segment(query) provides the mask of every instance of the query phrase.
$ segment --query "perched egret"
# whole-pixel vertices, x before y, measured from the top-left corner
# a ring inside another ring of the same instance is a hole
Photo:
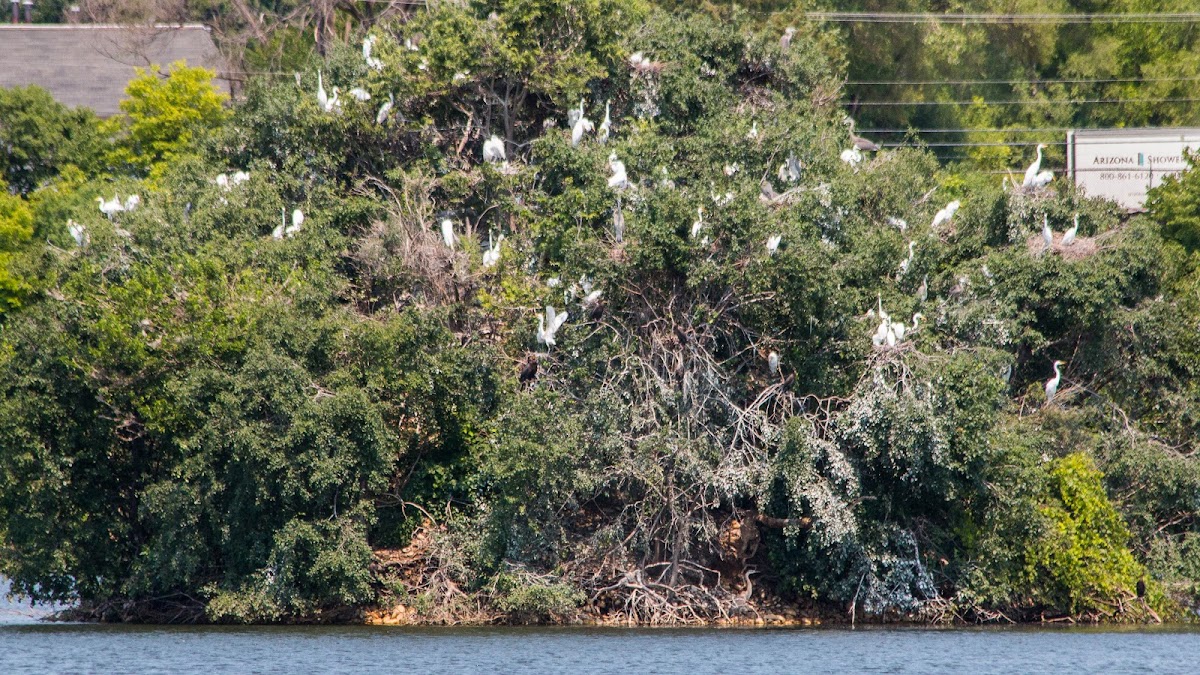
[[[795,27],[788,27],[781,38],[781,50],[787,51],[790,47],[791,42],[796,31]]]
[[[1032,186],[1040,171],[1043,157],[1042,152],[1046,144],[1038,144],[1036,148],[1036,160],[1030,165],[1025,173],[1022,187],[1028,187]]]
[[[572,130],[572,146],[577,146],[581,141],[585,133],[592,131],[594,127],[593,123],[585,117],[584,102],[581,98],[579,108],[576,115],[574,110],[567,120],[570,122]]]
[[[123,210],[128,211],[133,211],[140,205],[141,199],[139,195],[135,194],[127,197],[123,205]]]
[[[482,263],[485,268],[489,268],[495,266],[498,262],[501,256],[501,248],[505,237],[502,233],[493,245],[489,232],[489,248],[483,254],[482,259]]]
[[[363,39],[362,49],[362,53],[367,66],[375,70],[382,70],[383,65],[380,59],[372,57],[372,48],[376,40],[376,36],[370,35]]]
[[[902,276],[906,274],[914,258],[914,253],[915,241],[910,241],[908,244],[908,256],[900,262],[898,276]]]
[[[918,312],[913,314],[912,319],[912,326],[909,333],[916,332],[919,328],[919,322],[925,318],[922,313]]]
[[[639,51],[632,54],[629,58],[630,65],[635,69],[640,69],[647,60],[643,53]]]
[[[898,341],[896,327],[901,326],[901,332],[903,332],[903,324],[888,322],[886,327],[885,340],[888,347],[895,347]]]
[[[249,181],[250,175],[247,171],[243,171],[239,170],[232,175],[231,181],[233,185],[237,185],[244,182]]]
[[[920,285],[917,290],[917,297],[922,303],[927,301],[928,293],[928,275],[925,275]]]
[[[99,205],[99,210],[105,215],[111,219],[114,214],[123,210],[124,208],[121,203],[118,196],[114,195],[112,199],[107,201],[102,197],[97,197],[96,199]]]
[[[597,289],[590,292],[583,298],[582,303],[585,308],[592,308],[599,300],[603,292],[601,289]]]
[[[215,184],[223,189],[227,191],[231,188],[229,177],[225,173],[221,173],[216,176],[214,180]]]
[[[626,172],[625,164],[617,158],[616,153],[610,153],[608,161],[609,167],[612,173],[608,180],[608,186],[611,188],[624,190],[630,186]]]
[[[694,239],[699,235],[704,226],[703,215],[703,207],[697,207],[697,218],[692,224],[690,232],[690,237]]]
[[[843,151],[840,156],[842,161],[855,167],[863,161],[863,154],[856,148],[850,148]]]
[[[272,232],[272,238],[278,240],[284,239],[285,229],[285,224],[281,223],[281,224],[275,227]]]
[[[1045,170],[1038,173],[1030,185],[1035,189],[1039,189],[1044,187],[1053,181],[1054,175],[1052,171],[1048,170]]]
[[[770,375],[777,375],[780,367],[780,355],[775,351],[771,351],[768,356],[768,364]]]
[[[340,96],[338,86],[333,86],[333,96],[330,98],[327,112],[341,112],[341,107]]]
[[[1053,400],[1057,392],[1061,379],[1060,365],[1065,365],[1064,361],[1055,360],[1053,364],[1055,375],[1053,378],[1046,382],[1045,386],[1046,402],[1049,403]]]
[[[905,232],[908,226],[907,222],[903,219],[897,217],[889,216],[887,219],[888,224],[899,229],[901,233]]]
[[[482,152],[484,161],[489,163],[502,162],[506,160],[506,156],[504,142],[497,136],[493,134],[490,138],[484,142]]]
[[[292,212],[291,220],[291,224],[285,229],[284,234],[289,237],[292,237],[300,231],[305,219],[303,212],[298,208]]]
[[[455,239],[454,226],[453,222],[448,218],[444,218],[440,224],[443,240],[446,246],[452,250],[454,249],[454,243]]]
[[[597,133],[597,137],[600,143],[606,143],[610,135],[612,125],[610,113],[611,102],[606,101],[605,106],[605,115]]]
[[[890,321],[886,318],[884,318],[879,325],[876,331],[872,337],[872,342],[874,346],[882,346],[886,340],[889,334]]]
[[[961,204],[958,200],[953,200],[945,207],[936,213],[931,226],[935,230],[941,226],[950,222],[953,218],[957,210],[960,208]]]
[[[897,342],[902,341],[907,331],[907,326],[900,322],[894,322],[889,325],[889,329],[895,337]]]
[[[800,163],[793,153],[789,153],[788,157],[780,167],[777,173],[780,180],[787,183],[794,183],[800,180],[801,176],[801,167]]]
[[[322,72],[318,69],[318,79],[317,102],[320,109],[325,112],[329,112],[329,98],[323,85]]]
[[[774,255],[778,248],[782,239],[782,235],[773,235],[768,237],[767,244],[767,249],[770,255]]]
[[[384,124],[387,120],[394,106],[394,94],[389,93],[388,100],[381,105],[376,116],[376,123],[380,125]]]
[[[759,136],[759,131],[757,125],[757,121],[753,121],[752,126],[750,130],[746,136],[747,140],[757,140]]]
[[[731,177],[735,175],[740,169],[740,164],[736,162],[725,164],[723,168],[723,172],[727,177]]]
[[[557,288],[561,285],[561,281],[559,277],[552,277],[546,280],[546,284],[548,288]]]
[[[363,87],[356,87],[348,91],[348,94],[357,101],[364,102],[370,100],[371,96]]]
[[[83,247],[87,241],[86,227],[78,224],[73,220],[69,219],[67,223],[69,233],[74,240],[77,247]]]
[[[1043,227],[1041,231],[1045,246],[1044,250],[1048,250],[1052,247],[1053,241],[1053,232],[1048,223],[1048,215],[1044,213]]]
[[[1079,225],[1079,214],[1075,214],[1072,227],[1066,231],[1061,242],[1062,246],[1069,246],[1073,245],[1076,237]]]
[[[614,236],[617,242],[619,243],[623,242],[623,239],[625,227],[625,218],[619,202],[613,213],[613,222]]]
[[[570,315],[565,311],[559,315],[551,305],[547,305],[545,309],[544,315],[539,315],[539,326],[537,334],[537,341],[542,344],[546,345],[548,349],[555,346],[557,332]]]

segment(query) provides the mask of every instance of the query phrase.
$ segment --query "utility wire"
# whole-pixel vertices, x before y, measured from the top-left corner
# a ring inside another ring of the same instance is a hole
[[[932,86],[936,85],[957,86],[1035,84],[1033,85],[1054,84],[1092,84],[1127,83],[1193,82],[1200,81],[1200,76],[1188,77],[1128,78],[1088,79],[1031,79],[1009,80],[921,80],[905,81],[901,80],[885,81],[846,81],[845,86]]]
[[[1076,13],[1072,14],[1056,13],[1010,14],[986,13],[912,13],[890,12],[829,12],[815,11],[805,13],[805,17],[810,20],[849,23],[924,23],[929,22],[991,24],[1114,24],[1137,23],[1157,24],[1184,23],[1200,23],[1200,13],[1193,12],[1181,13]]]
[[[1176,98],[1121,98],[1099,99],[1066,99],[1044,100],[983,100],[979,101],[969,100],[947,101],[842,101],[840,105],[851,106],[880,107],[907,106],[940,106],[955,105],[959,106],[980,105],[1021,105],[1025,106],[1038,105],[1070,104],[1074,105],[1097,104],[1195,102],[1200,100],[1195,97],[1178,97]]]

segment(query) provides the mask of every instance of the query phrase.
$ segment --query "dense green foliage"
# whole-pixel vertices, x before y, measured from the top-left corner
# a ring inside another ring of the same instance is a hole
[[[485,0],[439,6],[372,28],[374,68],[355,42],[310,55],[298,77],[255,78],[227,109],[195,69],[132,82],[124,116],[100,127],[98,164],[84,166],[25,141],[46,168],[0,205],[0,260],[15,271],[0,327],[0,570],[19,592],[41,599],[80,600],[91,617],[245,622],[337,620],[365,607],[405,604],[426,620],[500,618],[534,622],[588,610],[619,619],[665,623],[736,617],[778,599],[841,615],[932,620],[1170,617],[1193,605],[1200,576],[1200,473],[1193,455],[1200,411],[1200,275],[1186,235],[1199,190],[1190,172],[1155,193],[1151,218],[1129,216],[1066,185],[1009,192],[977,175],[946,173],[931,153],[906,148],[842,162],[849,137],[838,100],[840,67],[830,36],[798,31],[787,50],[757,16],[671,15],[636,1]],[[597,128],[611,107],[612,135],[572,141],[572,113],[581,106]],[[544,306],[570,313],[550,348],[536,339]],[[884,311],[908,329],[894,345],[871,342]],[[1078,241],[1043,249],[1042,220],[1061,233],[1079,216]],[[139,193],[142,205],[106,217],[95,203]],[[1054,400],[1042,393],[1055,359],[1066,362]],[[495,134],[508,161],[484,163],[481,146]],[[318,106],[317,84],[340,95],[340,109]],[[23,115],[48,105],[28,92],[15,104]],[[931,221],[951,199],[963,205],[947,224]],[[630,184],[609,180],[622,161]],[[77,243],[66,222],[86,228]]]

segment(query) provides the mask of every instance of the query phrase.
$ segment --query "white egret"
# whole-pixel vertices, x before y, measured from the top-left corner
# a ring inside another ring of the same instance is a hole
[[[900,263],[899,268],[898,277],[906,274],[914,258],[914,253],[915,241],[910,241],[908,244],[908,256]]]
[[[418,65],[418,70],[424,71],[428,71],[428,60],[423,57]]]
[[[291,221],[291,225],[284,230],[284,234],[288,237],[292,237],[300,231],[305,219],[303,212],[298,208],[292,212]]]
[[[318,70],[318,79],[317,102],[320,109],[325,112],[329,112],[329,99],[326,91],[323,85],[323,82],[321,70]]]
[[[790,47],[791,42],[796,31],[795,27],[788,27],[781,38],[781,49],[786,52]]]
[[[898,340],[896,329],[897,326],[901,326],[901,333],[903,330],[903,324],[888,322],[885,335],[885,340],[888,347],[895,347]]]
[[[792,152],[778,170],[778,176],[781,181],[789,183],[794,183],[800,180],[802,168],[799,161]]]
[[[781,356],[775,351],[771,351],[768,356],[768,364],[770,375],[777,375],[779,371]]]
[[[902,341],[907,331],[907,326],[900,322],[892,322],[889,327],[897,342]]]
[[[727,177],[731,177],[735,175],[740,169],[740,164],[736,162],[725,164],[723,168],[723,172]]]
[[[542,344],[546,345],[548,349],[555,346],[557,332],[570,315],[565,311],[559,315],[551,305],[547,305],[545,309],[544,315],[539,315],[539,326],[537,334],[537,341]]]
[[[216,176],[214,180],[215,184],[223,189],[227,191],[231,188],[229,177],[225,173],[221,173]]]
[[[110,200],[106,201],[103,197],[97,197],[96,199],[99,205],[99,210],[105,215],[111,219],[114,214],[123,210],[124,208],[121,203],[118,196],[114,194],[114,197]]]
[[[505,237],[502,233],[493,245],[489,232],[489,248],[483,254],[482,259],[482,263],[485,268],[489,268],[495,266],[498,262],[501,256],[501,248]]]
[[[1073,245],[1076,237],[1079,225],[1079,214],[1075,214],[1072,227],[1066,231],[1061,242],[1062,246],[1069,246]]]
[[[610,135],[612,123],[610,114],[611,102],[606,101],[605,106],[605,115],[597,134],[598,141],[603,144],[606,143]]]
[[[333,96],[330,98],[327,112],[341,112],[341,106],[339,88],[335,85],[333,88]]]
[[[703,215],[703,207],[697,207],[697,218],[692,224],[690,232],[690,237],[694,239],[698,236],[704,226]]]
[[[376,40],[376,36],[370,35],[363,39],[362,49],[362,53],[367,66],[375,70],[382,70],[383,65],[381,60],[372,57],[372,48]]]
[[[584,102],[581,98],[578,115],[572,124],[572,147],[577,146],[581,141],[585,133],[593,131],[594,127],[593,123],[586,118],[584,111]]]
[[[935,230],[941,226],[950,222],[962,204],[957,200],[953,200],[945,207],[939,211],[935,215],[931,225]]]
[[[610,153],[608,161],[609,167],[612,173],[608,180],[608,187],[623,190],[630,186],[626,172],[625,164],[617,158],[616,153]]]
[[[613,222],[614,236],[617,242],[619,243],[623,242],[623,239],[625,227],[625,218],[619,201],[618,204],[613,213]]]
[[[77,247],[82,247],[86,244],[88,239],[85,227],[76,223],[73,219],[69,219],[67,223],[69,233],[74,240]]]
[[[280,240],[284,238],[285,230],[285,224],[281,223],[281,224],[274,228],[272,232],[272,239]]]
[[[878,315],[885,320],[890,320],[889,314],[885,312],[882,306],[881,294],[877,294]]]
[[[899,229],[902,233],[905,232],[908,226],[907,222],[903,219],[897,217],[889,216],[887,219],[888,224]]]
[[[232,175],[231,182],[235,186],[241,183],[248,181],[251,175],[246,171],[239,170]]]
[[[753,121],[751,130],[746,135],[747,140],[757,140],[759,136],[759,131],[757,125],[757,121]]]
[[[842,161],[855,167],[863,161],[863,154],[856,148],[851,148],[843,151],[840,156]]]
[[[768,237],[767,244],[767,249],[770,255],[774,255],[781,243],[782,235],[773,235]]]
[[[1062,361],[1057,360],[1053,362],[1055,377],[1046,382],[1045,387],[1046,401],[1048,405],[1055,397],[1061,380],[1060,366],[1066,363]]]
[[[1048,215],[1044,214],[1043,227],[1041,233],[1045,246],[1044,250],[1048,250],[1052,247],[1053,241],[1053,232],[1048,223]]]
[[[497,136],[493,134],[490,138],[484,142],[482,152],[484,161],[489,163],[502,162],[506,160],[506,156],[504,142]]]
[[[1052,171],[1048,170],[1044,170],[1037,174],[1031,184],[1032,188],[1039,189],[1044,187],[1054,180],[1054,175]]]
[[[140,205],[141,199],[139,195],[134,194],[127,197],[123,205],[123,210],[128,211],[133,211]]]
[[[1046,144],[1038,144],[1036,148],[1036,160],[1030,165],[1025,173],[1022,187],[1031,187],[1036,179],[1040,171],[1043,157],[1042,152]]]
[[[602,295],[602,289],[597,289],[590,292],[583,298],[582,303],[585,307],[590,308],[596,304]]]
[[[552,288],[556,288],[561,285],[561,281],[559,277],[552,277],[547,279],[546,283],[547,287]]]
[[[916,332],[919,328],[919,322],[925,318],[922,313],[918,312],[913,314],[912,319],[912,326],[909,333]]]
[[[879,325],[872,337],[872,344],[875,346],[882,346],[886,340],[889,333],[890,320],[884,318]]]
[[[455,234],[453,221],[448,218],[444,218],[440,224],[443,240],[446,246],[452,250],[454,249]]]
[[[362,102],[370,100],[371,96],[363,87],[356,87],[348,91],[348,94],[356,100]]]
[[[394,106],[394,94],[390,93],[389,92],[388,101],[382,104],[376,116],[376,124],[382,125],[386,122]]]
[[[926,302],[928,295],[928,275],[925,275],[920,285],[917,290],[917,296],[920,302]]]

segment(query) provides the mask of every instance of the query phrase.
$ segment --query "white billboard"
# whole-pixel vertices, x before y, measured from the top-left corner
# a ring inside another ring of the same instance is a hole
[[[1177,174],[1187,167],[1183,153],[1186,148],[1195,153],[1200,147],[1200,128],[1161,128],[1156,129],[1081,130],[1069,131],[1067,137],[1067,154],[1068,172],[1077,185],[1083,187],[1089,196],[1110,198],[1132,210],[1140,210],[1144,205],[1147,190],[1160,184],[1165,176]]]

